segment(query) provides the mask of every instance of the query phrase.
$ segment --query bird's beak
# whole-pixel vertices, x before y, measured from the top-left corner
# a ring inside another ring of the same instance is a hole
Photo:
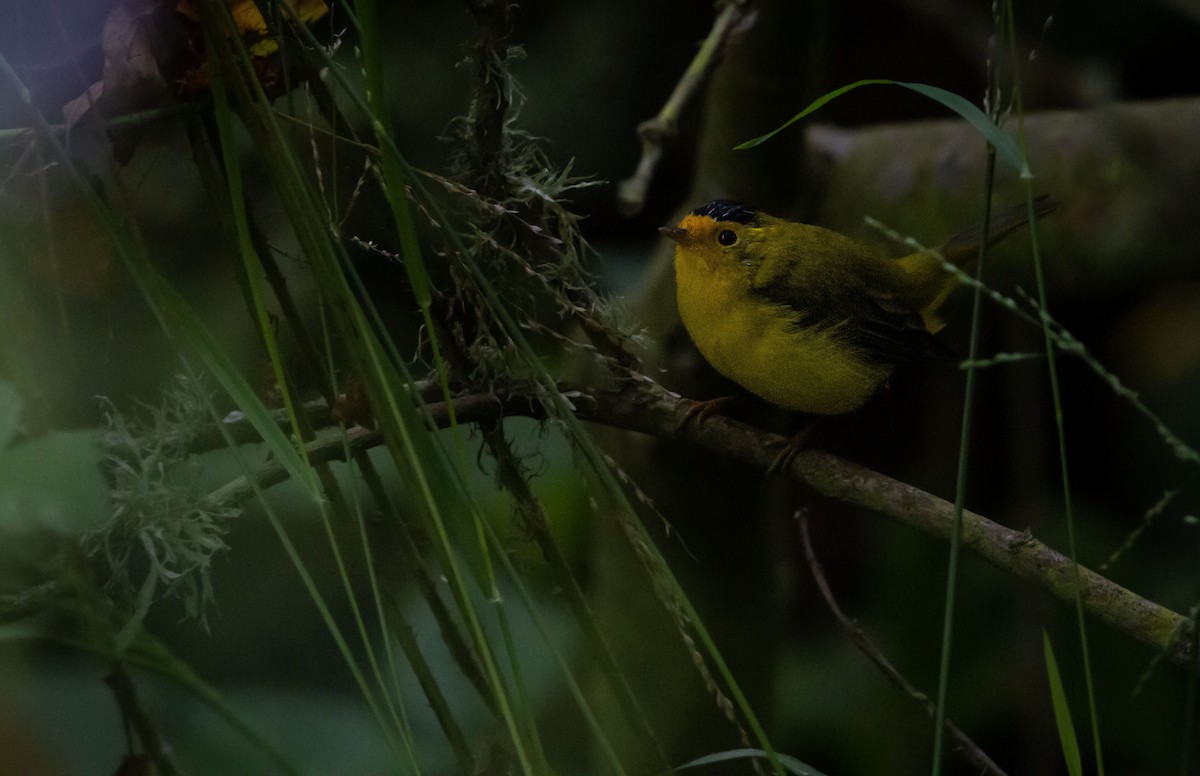
[[[659,230],[662,234],[680,244],[689,232],[687,230],[679,227],[661,227]]]

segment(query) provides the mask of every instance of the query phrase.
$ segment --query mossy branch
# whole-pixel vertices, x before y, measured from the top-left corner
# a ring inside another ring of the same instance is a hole
[[[711,416],[702,423],[682,423],[691,402],[644,378],[614,392],[573,392],[568,394],[580,419],[657,437],[677,439],[766,471],[787,438],[720,416]],[[812,487],[823,495],[870,509],[947,541],[953,528],[953,504],[913,486],[817,449],[798,453],[783,474]],[[1183,664],[1195,658],[1191,633],[1196,629],[1186,617],[1144,598],[1089,569],[1079,567],[1084,607],[1093,617],[1165,653],[1169,660]],[[1034,538],[1029,532],[1005,527],[971,511],[963,512],[963,547],[1004,571],[1070,603],[1073,599],[1073,566],[1065,556]],[[507,416],[543,417],[544,411],[537,399],[522,395],[470,394],[454,400],[459,423],[493,422]],[[327,435],[307,446],[312,461],[342,459],[346,450],[340,434]],[[254,488],[244,476],[209,494],[213,502],[231,506],[250,497]],[[383,443],[381,433],[357,428],[347,431],[351,453]],[[276,463],[267,463],[254,475],[260,487],[284,481],[287,472]],[[431,420],[440,426],[449,421],[444,403],[428,404]]]
[[[720,416],[711,416],[702,423],[682,423],[691,402],[643,377],[611,392],[567,394],[582,420],[653,436],[680,440],[766,471],[787,438]],[[870,509],[947,541],[953,528],[953,504],[913,486],[817,449],[798,453],[784,474],[829,497]],[[1171,661],[1183,665],[1195,659],[1194,625],[1187,617],[1140,596],[1082,565],[1079,570],[1084,608],[1094,618],[1162,652]],[[1065,556],[1034,538],[1029,532],[1005,527],[971,511],[963,512],[963,547],[1005,572],[1071,603],[1073,596],[1073,566]],[[458,423],[494,422],[508,416],[544,417],[544,407],[532,396],[489,393],[464,395],[454,399]],[[312,463],[335,460],[383,444],[382,432],[353,427],[345,433],[325,433],[306,445]],[[209,493],[211,503],[232,507],[252,497],[255,484],[263,488],[286,480],[288,471],[277,462],[268,462],[255,471],[252,479],[242,476]],[[59,597],[58,585],[43,585],[25,592],[0,596],[0,622],[9,622],[34,614],[40,601],[48,605]],[[427,404],[431,423],[447,425],[449,414],[443,402]],[[314,415],[325,415],[313,406]]]

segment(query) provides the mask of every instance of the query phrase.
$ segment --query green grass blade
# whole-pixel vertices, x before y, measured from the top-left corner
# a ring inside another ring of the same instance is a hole
[[[427,516],[445,574],[499,701],[520,765],[527,773],[548,770],[538,754],[535,717],[519,691],[514,692],[483,631],[484,611],[473,592],[481,591],[506,631],[504,603],[497,598],[490,573],[479,573],[480,563],[469,561],[472,546],[481,545],[481,512],[425,424],[418,398],[412,390],[412,377],[362,309],[343,272],[350,262],[332,229],[318,195],[278,127],[269,101],[263,94],[238,36],[231,33],[227,8],[202,3],[201,11],[207,32],[218,134],[233,211],[233,230],[252,289],[251,306],[280,384],[286,383],[277,340],[266,316],[267,298],[261,280],[261,266],[249,240],[234,121],[240,118],[269,174],[290,225],[329,305],[337,342],[346,342],[374,393],[372,399],[394,460]],[[280,427],[180,293],[158,274],[126,225],[98,195],[88,192],[140,290],[165,330],[182,351],[195,354],[217,378],[295,481],[305,487],[324,517],[326,508],[319,479],[295,444]],[[305,564],[258,487],[254,488],[274,529],[322,615],[358,685],[381,725],[385,719],[346,639],[341,634]],[[408,169],[397,151],[386,155],[383,177],[402,245],[415,245],[415,230],[396,207],[407,208],[404,176]],[[429,288],[418,279],[413,286],[420,305],[428,316]],[[394,731],[384,731],[399,763],[404,761]],[[418,266],[419,252],[405,252],[406,266]],[[510,658],[515,658],[519,645],[506,639]],[[252,469],[237,455],[253,486]],[[74,171],[60,146],[58,154],[67,168]],[[395,150],[386,130],[380,142]],[[455,533],[455,526],[473,527],[475,532]],[[294,429],[301,419],[289,407]],[[473,585],[463,568],[476,572]]]
[[[1082,776],[1083,771],[1080,751],[1062,681],[1048,634],[1043,630],[1043,650],[1055,719],[1065,762],[1070,776]]]
[[[285,387],[289,380],[285,370],[275,327],[272,323],[264,291],[264,271],[251,241],[238,146],[233,131],[233,117],[222,77],[212,80],[214,103],[214,113],[219,135],[222,156],[239,253],[241,254],[254,317],[262,340],[267,350],[277,384]],[[415,765],[411,735],[387,688],[368,630],[351,583],[348,571],[327,511],[321,508],[322,521],[348,601],[379,690],[390,716],[390,725],[401,733],[411,765]],[[287,416],[298,437],[302,429],[292,390],[282,390],[281,394]],[[336,482],[323,472],[333,490],[329,493],[335,506],[342,505],[334,511],[348,517],[351,511],[343,498],[338,493]],[[217,73],[220,69],[215,48],[210,50],[210,72]]]
[[[401,165],[402,180],[407,180],[422,203],[439,223],[450,223],[439,206],[429,195],[403,159],[388,133],[378,137],[380,146],[388,146],[390,159]],[[530,369],[541,377],[540,383],[548,396],[559,400],[558,388],[522,335],[520,328],[511,317],[504,316],[506,331],[514,339],[518,352],[525,356]],[[331,67],[330,72],[349,98],[364,115],[372,117],[372,109],[348,83],[340,67]],[[576,438],[584,440],[584,444],[590,445],[590,441],[565,402],[560,401],[552,406],[554,413],[570,426]],[[493,305],[504,307],[498,296],[488,283],[486,291]],[[454,230],[447,230],[446,235],[451,242],[457,242],[457,235]],[[457,243],[458,253],[469,259],[462,245]],[[595,451],[592,462],[601,461],[600,453]],[[305,28],[298,28],[302,36],[312,35]],[[482,276],[478,266],[472,265],[472,270]],[[396,359],[397,366],[403,368],[402,362]],[[353,267],[348,267],[349,272],[353,274]],[[609,487],[618,487],[611,482]]]
[[[1069,556],[1074,569],[1073,581],[1076,617],[1080,650],[1087,693],[1089,716],[1096,767],[1099,776],[1104,776],[1105,771],[1098,705],[1096,695],[1079,570],[1071,483],[1069,472],[1064,414],[1054,338],[1050,323],[1043,263],[1039,247],[1039,232],[1036,221],[1031,175],[1022,179],[1030,224],[1030,247],[1036,282],[1039,311],[1043,314],[1042,325],[1048,373],[1054,410],[1060,473]],[[1017,135],[1021,156],[1026,159],[1026,139],[1020,69],[1014,71],[1013,102],[1017,120]],[[1004,12],[1010,60],[1014,63],[1018,62],[1014,12],[1011,0],[1005,0]]]
[[[491,524],[484,523],[488,540],[495,546],[497,556],[509,579],[525,606],[531,621],[560,671],[569,690],[586,722],[593,733],[602,753],[611,767],[611,773],[618,774],[626,773],[618,757],[585,695],[574,676],[566,658],[551,637],[545,624],[539,615],[532,595],[508,555],[503,550],[502,541]]]
[[[748,748],[742,748],[707,755],[700,757],[678,766],[673,770],[680,771],[710,765],[728,763],[742,760],[769,759],[766,752],[760,749]],[[773,755],[787,772],[796,776],[825,776],[822,772],[792,756],[780,754]]]
[[[386,722],[386,717],[368,683],[348,641],[337,624],[330,609],[281,520],[254,476],[252,468],[224,426],[218,426],[233,457],[243,470],[270,524],[317,609],[371,712],[378,723],[387,743],[399,760],[406,753],[411,757],[411,749],[406,750],[396,738],[396,734]]]
[[[30,102],[31,111],[47,142],[92,207],[137,287],[166,334],[183,352],[195,354],[216,378],[263,440],[265,445],[320,509],[325,502],[314,470],[307,465],[297,447],[284,433],[249,383],[245,380],[222,347],[180,294],[157,271],[122,219],[88,182],[48,128],[44,118]],[[287,552],[330,630],[377,719],[384,719],[353,657],[353,652],[340,632],[298,553],[288,539],[285,529],[256,485],[255,490]],[[0,71],[14,86],[23,99],[32,99],[1,53]],[[252,481],[252,469],[240,454],[214,410],[214,421]],[[387,725],[382,725],[385,736],[397,755],[402,751]]]
[[[966,120],[996,148],[999,156],[1014,167],[1022,178],[1032,178],[1031,173],[1015,140],[1000,129],[983,111],[961,96],[941,88],[925,84],[895,81],[890,79],[863,79],[836,89],[819,97],[808,106],[774,130],[735,146],[735,150],[746,150],[757,146],[773,137],[784,129],[814,112],[832,100],[858,88],[869,85],[890,85],[906,88],[933,100],[954,112]]]
[[[608,465],[603,453],[598,449],[574,413],[566,397],[561,394],[553,378],[534,354],[521,329],[500,300],[499,295],[479,266],[464,252],[465,262],[481,292],[521,354],[528,354],[530,370],[543,388],[549,411],[560,420],[582,455],[587,471],[595,478],[636,532],[655,577],[678,603],[688,624],[692,627],[728,689],[736,706],[740,710],[752,733],[777,771],[782,773],[782,764],[775,760],[776,754],[762,726],[694,606],[658,548],[652,536],[640,520],[625,491],[617,481]]]
[[[354,3],[361,22],[357,23],[361,38],[363,68],[373,129],[379,142],[381,161],[380,181],[391,210],[403,258],[403,264],[427,330],[434,331],[431,309],[432,297],[430,280],[420,247],[406,191],[407,175],[406,165],[391,139],[394,135],[391,124],[391,110],[388,104],[382,42],[380,38],[376,3],[370,0]],[[466,458],[448,385],[448,369],[440,351],[437,336],[429,336],[433,360],[448,412],[461,470],[466,470]]]
[[[981,287],[974,288],[968,351],[968,366],[964,390],[954,508],[954,527],[949,550],[939,675],[934,721],[934,744],[932,772],[936,775],[941,772],[949,687],[954,615],[956,602],[963,517],[967,487],[970,443],[973,427],[977,370],[975,366],[978,355],[983,297]],[[988,146],[982,229],[985,238],[989,230],[996,155],[993,146]],[[987,240],[981,238],[975,276],[982,284],[987,254]]]
[[[0,73],[6,77],[27,105],[45,141],[85,198],[113,242],[114,248],[167,336],[186,350],[198,354],[262,438],[296,481],[315,500],[321,499],[317,483],[296,448],[280,429],[251,386],[240,374],[227,355],[183,298],[162,278],[119,217],[82,174],[49,127],[44,117],[33,103],[31,95],[0,52]]]
[[[747,150],[755,147],[769,140],[788,127],[816,111],[828,103],[844,94],[863,86],[877,84],[894,84],[894,81],[887,79],[863,79],[835,89],[817,98],[805,108],[775,129],[764,134],[736,145],[733,150]]]
[[[497,688],[502,717],[512,737],[522,768],[529,770],[533,765],[523,747],[521,715],[514,713],[508,702],[519,699],[504,691],[505,681],[498,671],[490,645],[484,639],[473,602],[462,584],[459,555],[468,547],[462,541],[449,541],[443,514],[459,517],[473,514],[471,502],[451,501],[451,508],[428,497],[432,491],[429,477],[454,479],[440,458],[443,451],[435,450],[432,460],[417,454],[417,449],[429,444],[413,421],[419,409],[414,397],[397,389],[408,379],[402,363],[384,357],[388,345],[378,340],[360,318],[363,310],[353,305],[347,313],[354,318],[354,328],[366,334],[362,357],[380,394],[371,398],[383,417],[385,436],[398,464],[407,471],[430,514],[432,534],[444,560],[450,581],[449,587],[463,613],[466,625],[477,645],[491,683]],[[569,405],[526,340],[523,333],[479,268],[469,263],[468,268],[522,360],[522,366],[533,374],[552,414],[563,422],[584,456],[586,467],[635,526],[646,546],[653,548],[653,542],[605,461],[574,416]],[[684,613],[730,691],[732,697],[769,759],[774,756],[762,729],[694,609],[657,550],[651,549],[653,572],[679,601]],[[388,156],[402,168],[403,180],[411,186],[420,201],[440,223],[450,224],[404,162],[388,132],[378,133],[380,146],[388,146]],[[355,107],[376,124],[372,109],[357,89],[347,83],[341,67],[333,66],[328,72]],[[405,195],[394,186],[388,187],[389,197]],[[307,40],[310,33],[298,25],[297,32]],[[458,235],[451,229],[445,235],[453,242]],[[502,617],[502,608],[498,602],[493,611]],[[339,284],[345,281],[344,275],[331,279]],[[344,254],[337,255],[349,266]],[[459,512],[454,505],[467,507]],[[284,5],[284,14],[292,12]],[[781,764],[773,763],[782,772]]]
[[[214,77],[211,82],[214,101],[214,119],[217,126],[226,182],[228,189],[238,251],[242,259],[246,282],[253,307],[252,312],[270,361],[276,384],[282,387],[289,383],[284,371],[282,357],[263,289],[264,282],[262,266],[252,244],[237,142],[233,130],[233,117],[226,93],[224,78]],[[287,417],[294,432],[298,435],[301,428],[293,392],[285,388],[281,393]],[[218,51],[214,48],[209,50],[209,63],[210,73],[219,73]],[[299,450],[304,456],[304,447]]]

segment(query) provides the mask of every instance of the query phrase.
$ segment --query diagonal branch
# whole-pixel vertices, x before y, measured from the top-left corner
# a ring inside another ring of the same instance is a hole
[[[567,393],[580,419],[657,437],[678,439],[767,471],[787,439],[722,416],[711,416],[702,423],[683,423],[690,402],[643,377],[615,391]],[[912,526],[939,539],[948,540],[953,529],[953,505],[943,499],[862,466],[816,449],[797,453],[784,474],[806,484],[826,496],[870,509]],[[1084,607],[1093,617],[1165,653],[1169,660],[1183,664],[1195,658],[1194,627],[1186,617],[1140,596],[1083,566],[1079,569]],[[1071,603],[1074,599],[1072,564],[1068,558],[1034,538],[1028,531],[1016,531],[969,511],[963,511],[963,547],[1006,572]],[[458,421],[468,423],[514,416],[542,417],[543,409],[537,401],[522,395],[470,394],[455,399]],[[231,504],[248,498],[253,490],[243,477],[210,494],[219,503]],[[340,458],[345,452],[337,433],[330,439],[309,444],[310,459]],[[382,443],[379,433],[356,429],[349,431],[352,451]],[[267,464],[255,477],[264,485],[281,481],[287,475],[278,464]],[[441,425],[448,423],[446,408],[440,403],[427,404],[432,422]]]
[[[591,393],[575,391],[565,394],[582,420],[662,438],[678,439],[766,471],[788,439],[721,416],[710,416],[702,423],[683,423],[691,402],[643,377],[613,391]],[[797,454],[783,473],[827,496],[876,511],[946,541],[953,530],[953,504],[917,488],[820,450],[806,450]],[[1161,651],[1170,661],[1183,664],[1195,659],[1194,626],[1188,618],[1140,596],[1081,565],[1079,570],[1084,608],[1093,617]],[[1073,566],[1068,558],[1024,532],[1005,527],[973,512],[964,511],[962,546],[1000,569],[1069,603],[1073,602]],[[454,399],[458,423],[492,421],[508,416],[544,417],[544,409],[535,398],[517,394],[467,394]],[[352,454],[383,444],[382,433],[355,427],[347,431],[348,448],[339,433],[325,433],[306,445],[312,463],[343,459],[348,449]],[[244,475],[208,494],[215,503],[232,506],[249,499],[254,492],[250,481]],[[0,597],[0,622],[15,620],[28,613],[28,601],[19,594]],[[283,481],[288,475],[278,462],[267,462],[254,473],[253,480],[263,488]],[[443,402],[426,403],[432,425],[449,425],[448,412]],[[39,588],[38,600],[50,600],[57,591]]]
[[[597,409],[590,419],[652,435],[677,438],[767,471],[786,439],[720,416],[712,416],[703,423],[680,425],[691,403],[647,380],[622,394],[599,395]],[[812,450],[799,452],[784,473],[827,496],[870,509],[912,526],[939,539],[948,541],[954,526],[952,504],[915,487],[822,451]],[[1165,653],[1169,660],[1183,664],[1195,659],[1194,624],[1182,615],[1142,597],[1081,565],[1079,571],[1084,609],[1095,618]],[[1007,573],[1047,591],[1066,602],[1074,603],[1073,565],[1068,558],[1034,538],[1028,531],[1016,531],[969,511],[963,511],[962,546]]]

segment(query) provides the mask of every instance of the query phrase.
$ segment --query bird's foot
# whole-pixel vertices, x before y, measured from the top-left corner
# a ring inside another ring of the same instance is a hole
[[[796,455],[805,448],[816,425],[815,421],[801,429],[784,444],[782,449],[767,469],[767,474],[786,473]]]
[[[736,394],[707,400],[698,400],[684,399],[686,409],[679,425],[681,429],[694,420],[698,426],[713,413],[722,413],[738,399]]]

